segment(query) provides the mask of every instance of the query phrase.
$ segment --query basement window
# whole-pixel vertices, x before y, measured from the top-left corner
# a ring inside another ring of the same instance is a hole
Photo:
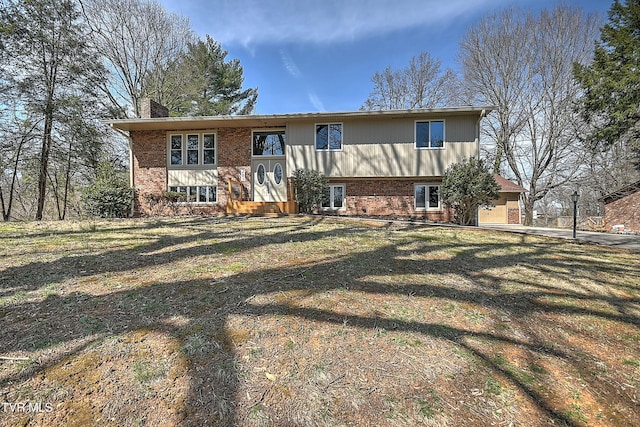
[[[415,184],[415,210],[437,210],[441,209],[440,189],[440,185],[428,184]]]
[[[339,210],[344,209],[345,203],[345,186],[341,184],[337,185],[328,185],[325,189],[323,196],[323,200],[321,206],[322,210]]]

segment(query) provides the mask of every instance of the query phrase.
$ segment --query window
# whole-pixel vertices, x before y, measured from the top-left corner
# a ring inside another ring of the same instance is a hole
[[[253,133],[253,148],[252,152],[254,156],[282,156],[285,152],[285,144],[286,140],[285,131],[262,131]]]
[[[169,189],[170,192],[177,192],[183,194],[185,202],[200,203],[215,203],[217,200],[217,186],[170,186]]]
[[[265,181],[265,168],[263,164],[260,164],[257,169],[257,181],[259,185],[264,185]]]
[[[345,185],[330,185],[325,188],[325,190],[321,207],[328,210],[331,209],[339,210],[344,208],[345,190]]]
[[[171,158],[170,163],[173,165],[182,165],[182,149],[183,151],[182,142],[182,135],[171,135],[170,140],[170,148],[171,152],[170,153]]]
[[[315,144],[316,150],[337,151],[342,149],[342,132],[343,124],[317,124],[315,130]]]
[[[444,148],[445,133],[444,130],[444,121],[417,121],[415,124],[415,140],[416,148]]]
[[[420,210],[423,209],[440,209],[441,205],[440,196],[440,185],[421,184],[417,184],[415,187],[415,208]]]
[[[216,165],[216,142],[214,133],[205,133],[201,134],[195,133],[193,134],[176,134],[170,135],[169,142],[170,157],[169,162],[169,166],[190,166],[188,167],[207,165]]]
[[[191,165],[195,165],[199,164],[199,135],[187,135],[187,164]]]
[[[203,134],[203,164],[215,164],[215,134]]]
[[[280,163],[276,163],[274,167],[273,175],[274,177],[274,181],[276,185],[280,185],[282,181],[283,175],[283,171],[282,166]]]

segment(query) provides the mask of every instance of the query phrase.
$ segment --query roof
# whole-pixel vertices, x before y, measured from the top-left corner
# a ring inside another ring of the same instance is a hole
[[[599,201],[603,202],[606,204],[608,204],[625,197],[638,191],[640,191],[640,181],[636,182],[628,185],[600,198]]]
[[[436,117],[473,114],[483,117],[496,108],[491,106],[466,106],[462,107],[455,107],[424,109],[398,110],[335,112],[326,112],[304,113],[261,115],[238,115],[191,117],[177,117],[122,119],[105,121],[114,128],[123,131],[164,130],[186,130],[207,127],[267,127],[286,126],[288,122],[311,120],[323,121],[336,120],[343,120],[349,118],[361,118],[365,119],[382,118],[396,119],[407,118],[415,118],[419,116],[430,115]]]
[[[513,182],[508,180],[501,176],[496,174],[494,178],[497,183],[501,188],[500,192],[503,193],[512,192],[523,193],[528,191],[521,186]]]

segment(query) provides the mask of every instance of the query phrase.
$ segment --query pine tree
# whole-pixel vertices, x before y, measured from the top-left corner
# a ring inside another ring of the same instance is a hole
[[[615,0],[609,11],[609,22],[601,28],[601,40],[596,43],[593,61],[588,66],[574,65],[574,74],[585,92],[581,107],[582,116],[593,127],[587,140],[594,146],[609,147],[620,142],[626,142],[636,155],[636,165],[640,170],[640,0],[627,0],[625,4]]]

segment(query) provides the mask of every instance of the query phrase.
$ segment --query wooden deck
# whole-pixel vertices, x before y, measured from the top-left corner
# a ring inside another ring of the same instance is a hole
[[[298,203],[293,201],[283,202],[265,202],[243,201],[230,201],[227,204],[227,213],[232,214],[270,215],[297,214],[298,212]]]
[[[228,185],[229,195],[226,210],[227,214],[239,214],[252,215],[273,216],[297,214],[299,211],[298,203],[291,200],[292,188],[288,192],[288,197],[290,200],[282,202],[260,202],[245,200],[244,201],[242,195],[246,194],[244,187],[239,181],[229,181]]]

